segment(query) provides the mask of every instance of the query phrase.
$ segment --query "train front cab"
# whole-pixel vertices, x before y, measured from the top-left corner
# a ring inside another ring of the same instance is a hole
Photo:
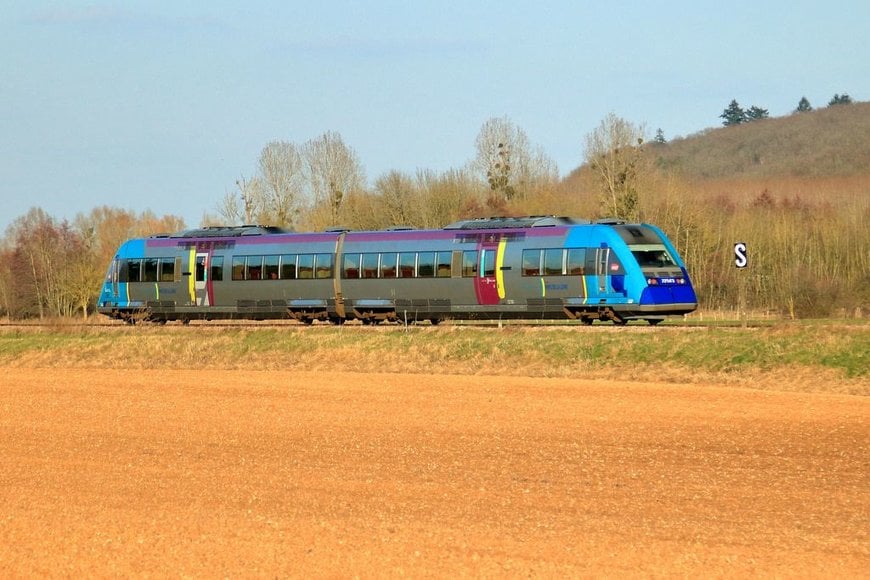
[[[697,298],[684,263],[674,247],[662,230],[649,224],[613,226],[629,254],[625,254],[627,295],[632,298],[632,302],[624,307],[622,316],[628,319],[646,318],[652,323],[660,321],[661,317],[687,314],[697,309]]]
[[[127,267],[127,259],[131,256],[144,256],[145,242],[141,239],[133,239],[125,242],[120,248],[108,267],[97,303],[97,311],[109,317],[133,322],[145,314],[145,303],[131,298],[127,272],[122,271]]]

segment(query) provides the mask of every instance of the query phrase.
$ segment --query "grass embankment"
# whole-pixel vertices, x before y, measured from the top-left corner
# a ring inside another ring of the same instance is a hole
[[[402,373],[425,373],[574,377],[683,383],[720,383],[754,388],[870,394],[870,325],[831,323],[777,324],[753,327],[511,327],[499,328],[459,327],[387,327],[377,328],[316,326],[311,328],[295,326],[258,328],[206,325],[151,327],[20,329],[0,332],[0,366],[72,368],[146,368],[233,369],[263,371],[278,369]]]

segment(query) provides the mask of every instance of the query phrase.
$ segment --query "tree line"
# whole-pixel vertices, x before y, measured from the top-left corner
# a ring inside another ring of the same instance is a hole
[[[747,109],[742,108],[736,99],[732,100],[719,117],[723,119],[722,126],[732,126],[764,119],[769,118],[769,110],[755,105],[751,106]],[[836,93],[828,103],[828,106],[832,106],[843,105],[852,103],[852,99],[846,92],[841,95]],[[802,96],[793,112],[796,113],[804,113],[814,110],[806,96]]]
[[[358,155],[337,133],[329,132],[300,144],[277,140],[264,145],[252,176],[241,177],[205,219],[203,225],[258,223],[309,231],[337,225],[362,230],[400,225],[436,229],[458,219],[498,215],[570,215],[590,218],[607,217],[658,224],[665,230],[687,262],[704,309],[729,309],[736,305],[779,312],[789,316],[826,316],[838,311],[866,310],[870,299],[870,262],[862,223],[870,216],[866,198],[850,208],[765,190],[749,200],[699,199],[691,184],[655,164],[656,148],[667,146],[656,139],[647,142],[646,129],[610,113],[582,142],[582,166],[561,180],[555,163],[508,117],[490,119],[483,124],[475,142],[476,156],[463,167],[439,172],[421,169],[412,174],[393,170],[379,176],[369,188]],[[100,206],[68,222],[58,221],[37,207],[14,221],[0,241],[0,314],[15,319],[87,315],[93,312],[105,271],[118,246],[128,238],[182,230],[186,225],[177,217]],[[750,276],[733,268],[732,242],[750,241]]]

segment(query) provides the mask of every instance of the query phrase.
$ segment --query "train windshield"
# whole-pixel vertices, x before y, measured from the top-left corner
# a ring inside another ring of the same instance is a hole
[[[662,268],[677,267],[677,265],[667,250],[664,245],[656,244],[638,245],[630,246],[631,251],[641,268]]]

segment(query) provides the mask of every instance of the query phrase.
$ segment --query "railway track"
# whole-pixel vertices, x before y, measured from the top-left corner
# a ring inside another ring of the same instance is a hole
[[[164,328],[168,329],[195,328],[199,330],[222,329],[275,329],[302,330],[316,332],[339,328],[354,331],[389,331],[415,329],[424,329],[434,332],[459,328],[503,329],[508,328],[574,328],[589,331],[644,331],[653,332],[673,330],[701,330],[713,328],[744,328],[767,327],[784,321],[684,321],[667,321],[655,326],[642,322],[634,322],[620,326],[606,322],[587,325],[572,320],[556,321],[516,320],[500,321],[496,320],[474,321],[460,320],[443,322],[435,326],[427,322],[417,323],[386,322],[374,325],[367,325],[357,321],[350,321],[341,325],[318,321],[311,324],[290,320],[255,321],[243,320],[221,320],[215,321],[195,320],[188,323],[176,322],[161,323],[145,322],[130,324],[120,321],[86,322],[57,321],[45,322],[0,322],[0,329],[21,331],[42,330],[129,329],[132,333],[138,328]]]

